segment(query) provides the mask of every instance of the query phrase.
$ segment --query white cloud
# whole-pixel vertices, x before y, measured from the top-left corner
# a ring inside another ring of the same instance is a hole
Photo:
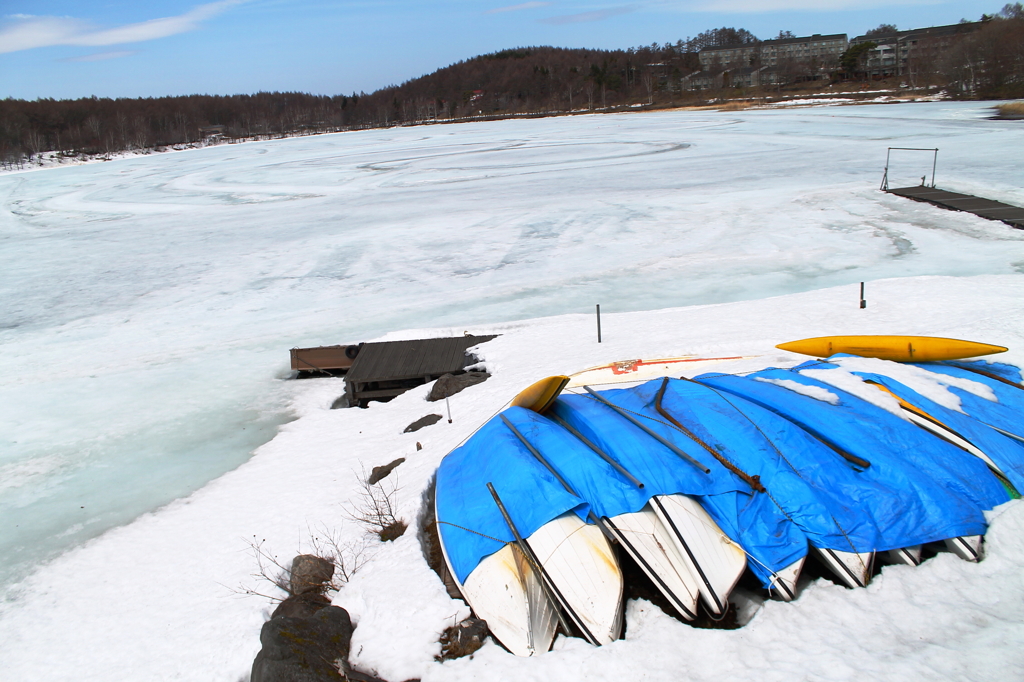
[[[533,9],[551,5],[553,3],[547,2],[528,2],[489,10],[485,14],[492,14]]]
[[[629,13],[634,11],[633,7],[624,6],[569,15],[565,15],[547,18],[539,21],[548,24],[559,25],[600,21],[611,17]]]
[[[246,1],[242,0],[219,0],[219,1],[198,6],[179,16],[162,18],[106,29],[96,27],[90,23],[77,18],[22,15],[13,15],[14,22],[0,29],[0,53],[4,53],[56,45],[103,46],[152,40],[190,31],[197,29],[202,22]]]

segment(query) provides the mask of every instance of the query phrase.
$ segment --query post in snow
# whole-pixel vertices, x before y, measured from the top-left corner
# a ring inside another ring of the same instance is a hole
[[[600,306],[598,303],[596,306],[597,334],[598,343],[602,343],[601,329],[600,310]]]
[[[860,286],[860,309],[866,309],[865,290],[865,283],[861,281]]]

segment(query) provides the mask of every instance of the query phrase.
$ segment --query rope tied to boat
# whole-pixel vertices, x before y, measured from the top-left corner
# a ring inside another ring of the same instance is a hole
[[[783,462],[803,481],[812,488],[817,488],[814,482],[805,478],[798,468],[794,466],[776,445],[772,439],[767,436],[753,419],[731,401],[722,392],[711,386],[689,379],[684,379],[706,387],[721,398],[748,421],[758,432],[776,453]],[[854,543],[838,520],[830,513],[829,515],[836,527],[843,536],[853,553],[859,556],[859,552]],[[766,490],[769,497],[779,509],[791,522],[796,523],[778,501]],[[859,560],[866,573],[868,567],[864,565],[863,561]],[[865,468],[870,465],[870,461],[860,460],[866,464]],[[840,450],[833,447],[840,455],[845,454]],[[829,443],[822,441],[824,445],[829,446]],[[850,454],[849,457],[856,457]]]
[[[478,531],[450,522],[440,520],[436,520],[436,524],[440,525],[442,524],[451,526],[480,536],[493,541],[503,544],[507,544],[509,541],[493,537]]]
[[[656,396],[655,405],[657,411],[685,435],[698,444],[731,472],[743,480],[756,492],[767,492],[761,481],[759,476],[746,473],[733,463],[724,455],[709,445],[677,420],[662,406],[662,400],[668,384],[668,377],[664,377],[662,384]]]

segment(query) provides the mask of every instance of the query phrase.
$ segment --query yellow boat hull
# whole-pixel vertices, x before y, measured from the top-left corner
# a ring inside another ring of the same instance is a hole
[[[952,360],[991,354],[1008,351],[1006,347],[962,340],[938,337],[885,335],[871,336],[836,336],[811,338],[780,344],[775,347],[783,350],[818,357],[826,357],[839,353],[903,362],[914,362]]]
[[[512,407],[523,407],[541,413],[547,410],[569,382],[570,377],[563,375],[559,375],[546,378],[536,382],[519,393],[511,402]]]

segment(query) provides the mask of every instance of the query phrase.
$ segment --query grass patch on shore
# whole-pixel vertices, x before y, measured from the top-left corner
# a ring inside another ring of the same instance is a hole
[[[996,108],[1001,116],[1005,116],[1024,117],[1024,100],[1020,100],[1016,101],[998,105]]]

